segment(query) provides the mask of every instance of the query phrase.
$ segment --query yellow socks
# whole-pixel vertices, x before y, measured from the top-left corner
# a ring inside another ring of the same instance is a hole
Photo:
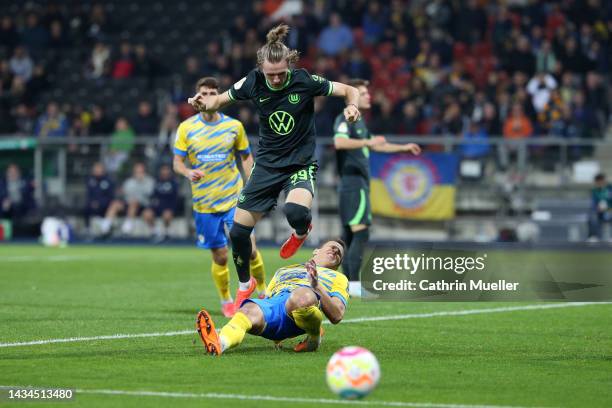
[[[219,334],[219,338],[223,351],[236,346],[241,343],[246,333],[252,328],[252,324],[246,315],[241,312],[237,312],[233,317],[221,330]]]
[[[222,302],[230,301],[231,295],[229,286],[230,274],[228,264],[224,265],[219,265],[212,261],[211,273],[212,277]]]
[[[256,288],[259,293],[264,293],[266,288],[265,279],[265,271],[264,266],[263,259],[260,252],[256,250],[256,258],[250,260],[250,269],[251,275],[257,280],[257,284]]]
[[[312,339],[317,339],[320,335],[320,330],[322,323],[323,319],[323,315],[321,311],[318,307],[313,305],[308,307],[302,308],[297,309],[291,312],[291,314],[297,326],[304,330]]]

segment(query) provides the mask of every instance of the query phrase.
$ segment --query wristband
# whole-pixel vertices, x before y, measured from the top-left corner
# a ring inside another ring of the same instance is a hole
[[[351,105],[353,105],[358,111],[359,109],[357,105],[353,103],[350,103],[345,106],[347,107]]]

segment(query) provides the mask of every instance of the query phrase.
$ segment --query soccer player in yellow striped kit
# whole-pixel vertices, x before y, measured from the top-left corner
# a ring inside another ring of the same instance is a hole
[[[204,308],[200,311],[197,318],[197,330],[209,354],[219,355],[241,344],[246,333],[262,337],[279,343],[285,339],[305,334],[306,338],[293,349],[297,352],[311,352],[317,350],[321,342],[323,317],[327,317],[331,323],[336,324],[343,319],[349,297],[348,290],[348,281],[345,275],[337,270],[343,259],[347,247],[341,239],[327,240],[322,246],[313,251],[313,258],[304,264],[294,264],[278,269],[267,288],[265,299],[247,299],[242,302],[239,309],[232,319],[217,333],[212,317]]]
[[[223,314],[227,317],[233,316],[235,309],[229,286],[230,278],[228,263],[228,242],[224,227],[231,229],[239,193],[244,184],[237,165],[236,154],[240,154],[245,175],[249,179],[253,164],[253,159],[244,127],[239,121],[219,112],[200,112],[181,123],[178,127],[174,150],[173,169],[191,181],[192,196],[198,247],[211,250],[213,259],[211,273],[221,300]],[[250,260],[250,269],[257,282],[258,293],[263,297],[265,290],[265,272],[262,256],[255,246],[253,234],[251,238],[253,245]],[[205,95],[219,95],[219,82],[214,77],[204,77],[197,81],[196,92]],[[190,167],[184,164],[187,157]]]

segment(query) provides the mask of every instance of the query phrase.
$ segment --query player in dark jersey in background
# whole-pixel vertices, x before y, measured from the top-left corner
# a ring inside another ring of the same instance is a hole
[[[416,155],[420,154],[421,150],[419,146],[413,143],[403,144],[395,144],[386,142],[384,136],[371,136],[363,117],[352,123],[346,121],[344,115],[340,114],[336,119],[334,125],[334,144],[337,151],[337,164],[340,177],[339,194],[339,206],[340,216],[343,228],[343,239],[348,247],[347,255],[343,261],[342,268],[349,280],[349,292],[351,296],[360,296],[361,292],[359,277],[363,253],[369,238],[369,226],[371,222],[369,159],[369,149],[379,152],[395,153],[400,152],[409,152]],[[370,95],[368,89],[368,80],[354,79],[347,83],[357,88],[359,92],[359,101],[358,105],[360,110],[367,110],[371,108]]]
[[[311,208],[314,191],[314,183],[318,166],[314,157],[315,142],[314,109],[313,97],[330,95],[344,97],[346,102],[344,117],[348,124],[360,118],[358,107],[359,93],[355,88],[310,74],[305,70],[292,67],[298,59],[298,52],[290,49],[282,42],[290,29],[287,25],[282,24],[269,31],[266,44],[259,49],[257,55],[257,67],[221,95],[211,96],[196,95],[188,101],[199,110],[217,110],[236,100],[252,100],[259,115],[260,139],[253,171],[239,198],[233,225],[230,232],[234,260],[239,277],[240,283],[235,302],[237,308],[250,296],[255,287],[255,280],[251,279],[248,260],[251,252],[250,233],[264,214],[275,208],[280,191],[285,191],[286,197],[284,209],[288,222],[295,231],[283,245],[280,252],[282,258],[289,258],[296,252],[305,240],[311,228]]]

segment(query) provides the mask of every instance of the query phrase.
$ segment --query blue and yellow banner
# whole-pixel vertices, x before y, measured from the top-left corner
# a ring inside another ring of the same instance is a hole
[[[371,188],[371,200],[373,214],[391,217],[424,220],[445,220],[453,218],[455,214],[455,187],[459,158],[456,154],[436,153],[426,153],[419,156],[370,152]]]

